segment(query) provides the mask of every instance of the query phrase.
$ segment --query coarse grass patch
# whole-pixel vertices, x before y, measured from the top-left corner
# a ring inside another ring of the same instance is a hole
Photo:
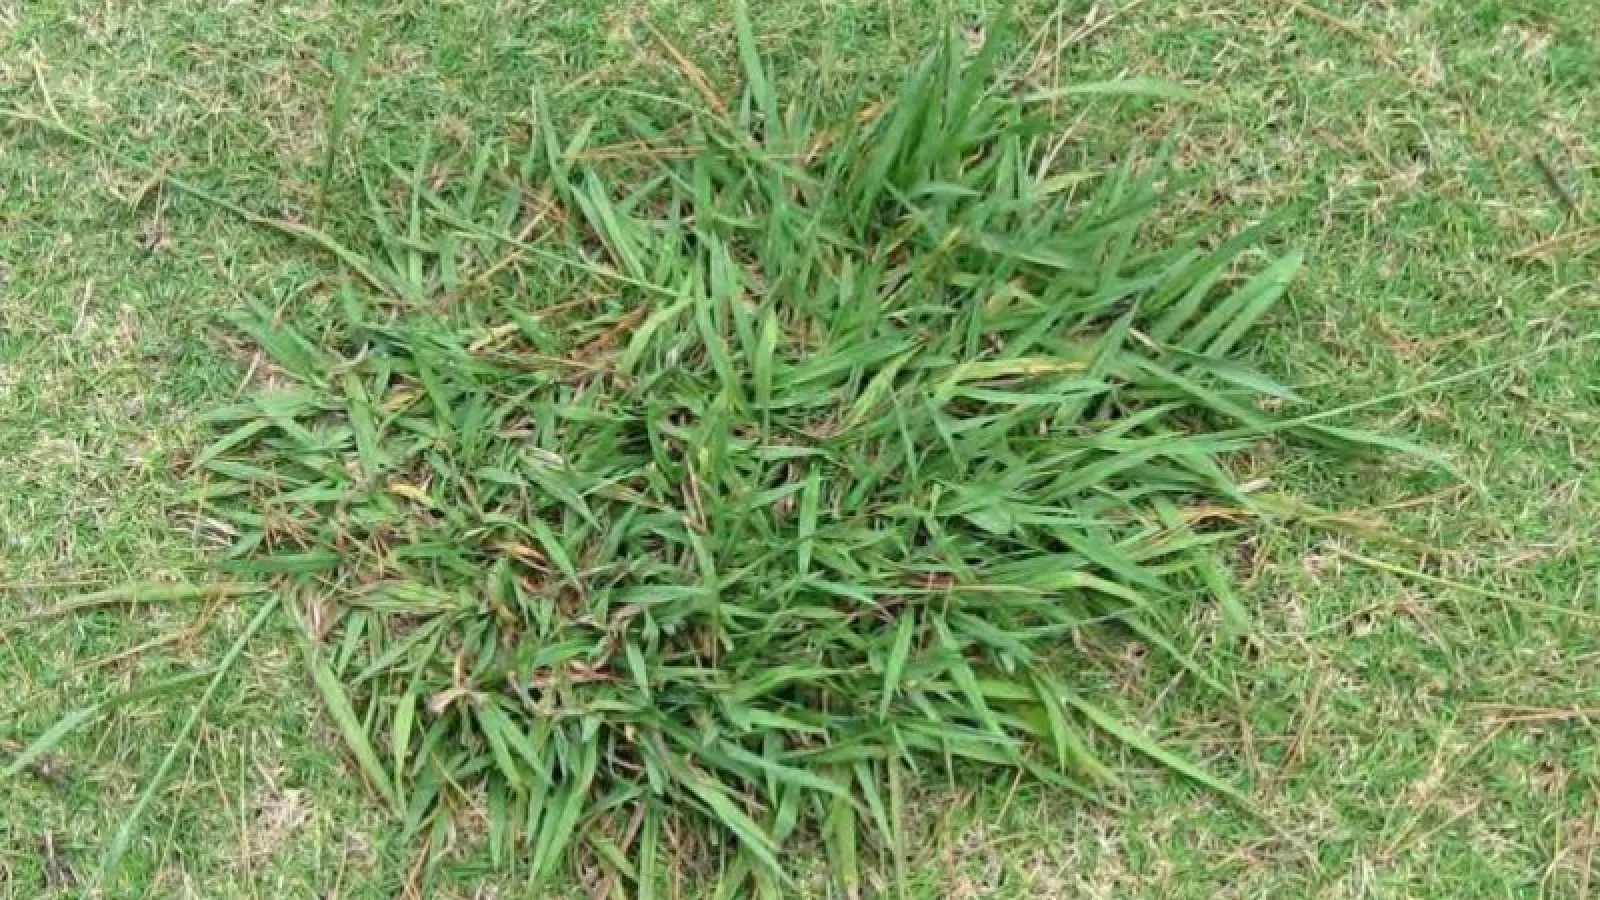
[[[1090,748],[1098,730],[1227,795],[1233,792],[1071,688],[1069,638],[1085,628],[1119,629],[1164,651],[1203,682],[1222,685],[1174,624],[1174,612],[1208,594],[1236,631],[1248,625],[1213,549],[1259,507],[1223,462],[1269,434],[1295,433],[1317,448],[1393,442],[1279,412],[1300,398],[1237,360],[1235,351],[1299,267],[1294,253],[1235,272],[1260,230],[1218,237],[1202,224],[1152,248],[1143,230],[1170,177],[1157,158],[1086,173],[1060,169],[1041,105],[1062,94],[1173,97],[1161,82],[1121,81],[1019,95],[987,51],[969,59],[953,37],[921,65],[893,100],[838,119],[805,100],[780,104],[746,26],[738,29],[747,90],[732,103],[710,91],[673,126],[635,121],[636,142],[601,149],[548,123],[518,151],[492,142],[359,174],[368,231],[329,235],[308,224],[260,220],[327,250],[351,274],[319,316],[298,313],[301,296],[237,319],[274,361],[258,396],[209,417],[223,435],[191,460],[202,515],[230,541],[228,569],[274,579],[303,628],[317,688],[369,784],[441,855],[463,810],[483,817],[493,859],[542,880],[573,861],[589,874],[651,890],[662,867],[723,858],[725,884],[781,885],[786,847],[818,835],[847,891],[861,885],[861,856],[903,860],[902,799],[909,780],[950,765],[1000,766],[1093,797],[1118,777]]]

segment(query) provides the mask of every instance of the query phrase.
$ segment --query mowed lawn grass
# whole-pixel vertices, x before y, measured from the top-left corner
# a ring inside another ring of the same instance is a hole
[[[1600,715],[1599,487],[1591,468],[1600,427],[1600,368],[1593,343],[1539,350],[1599,330],[1600,23],[1581,1],[1069,3],[1023,10],[1022,66],[1042,82],[1136,75],[1178,79],[1199,95],[1186,105],[1061,111],[1084,158],[1170,139],[1191,181],[1166,211],[1174,224],[1201,214],[1245,222],[1278,211],[1277,243],[1306,251],[1308,268],[1253,348],[1262,366],[1326,406],[1355,402],[1505,359],[1507,367],[1360,414],[1359,424],[1423,438],[1452,457],[1461,480],[1403,461],[1327,462],[1289,448],[1237,461],[1242,473],[1338,516],[1263,528],[1234,559],[1260,631],[1248,642],[1204,649],[1237,682],[1238,704],[1196,688],[1160,656],[1086,638],[1096,696],[1247,790],[1272,823],[1254,822],[1202,790],[1152,769],[1108,810],[1019,783],[928,783],[917,804],[922,841],[912,884],[919,896],[1588,897],[1600,828],[1600,762],[1587,710]],[[194,416],[236,396],[262,374],[253,350],[217,320],[250,297],[276,303],[332,267],[315,253],[153,185],[110,159],[37,130],[0,124],[0,611],[11,622],[0,645],[0,737],[8,753],[81,704],[214,662],[247,622],[246,607],[144,604],[41,617],[83,590],[203,570],[211,539],[183,502],[185,462],[208,438]],[[690,96],[653,29],[694,58],[731,97],[738,84],[730,10],[705,0],[644,4],[305,4],[77,3],[0,3],[0,105],[56,114],[107,143],[275,215],[315,215],[336,61],[369,37],[349,123],[366,154],[404,158],[408,142],[525,135],[534,79],[566,123],[593,116],[601,136],[629,109],[661,109],[638,92]],[[246,649],[124,861],[136,896],[391,897],[411,879],[415,855],[361,788],[321,710],[288,627],[274,624]],[[0,892],[76,896],[190,710],[189,696],[126,706],[66,744],[47,770],[15,780],[0,816]],[[957,20],[976,41],[992,7],[783,1],[754,9],[756,32],[779,73],[828,66],[837,78],[892,84],[941,23]],[[439,881],[443,896],[516,896],[465,857]],[[1212,613],[1196,606],[1195,636],[1215,634]],[[455,840],[469,848],[483,837],[464,825]]]

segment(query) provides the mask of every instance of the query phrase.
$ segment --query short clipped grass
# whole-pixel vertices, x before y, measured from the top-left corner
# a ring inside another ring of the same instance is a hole
[[[1452,456],[1467,485],[1391,465],[1315,464],[1308,455],[1257,453],[1238,472],[1408,538],[1375,541],[1365,524],[1266,529],[1232,559],[1258,638],[1212,661],[1231,676],[1243,703],[1221,703],[1164,659],[1127,644],[1086,642],[1088,691],[1241,786],[1292,842],[1183,781],[1152,771],[1107,811],[1026,781],[955,782],[907,803],[925,834],[910,865],[914,893],[927,896],[1588,896],[1596,824],[1594,740],[1581,710],[1596,705],[1592,454],[1596,375],[1591,352],[1566,349],[1362,414],[1368,428],[1423,437]],[[1065,5],[1026,12],[1028,66],[1040,79],[1162,76],[1196,87],[1198,102],[1138,115],[1068,116],[1070,145],[1083,151],[1175,137],[1177,163],[1195,175],[1194,211],[1243,223],[1276,208],[1308,266],[1254,347],[1257,365],[1327,407],[1361,400],[1596,331],[1593,213],[1598,29],[1583,3],[1304,3]],[[180,498],[182,469],[207,440],[198,412],[241,397],[270,372],[217,319],[251,301],[280,302],[327,269],[321,257],[178,196],[158,192],[102,154],[8,125],[0,151],[0,366],[5,603],[12,614],[45,611],[82,588],[196,570],[214,549]],[[598,140],[629,104],[660,113],[628,88],[693,97],[646,24],[653,25],[725,88],[738,84],[731,15],[717,4],[686,3],[622,12],[578,4],[534,18],[513,7],[397,6],[376,17],[336,5],[198,8],[47,3],[0,6],[0,92],[6,105],[47,108],[119,148],[283,215],[314,216],[335,60],[373,34],[352,120],[375,158],[407,158],[423,122],[440,142],[526,125],[527,88],[536,74],[567,122],[596,114]],[[410,882],[416,857],[360,784],[316,698],[291,630],[273,625],[247,649],[160,794],[126,860],[133,896],[393,896]],[[20,780],[1,822],[4,882],[13,896],[74,895],[70,874],[88,875],[189,713],[183,703],[132,705],[63,747],[56,778]],[[224,604],[188,639],[203,605],[116,608],[29,624],[5,635],[8,741],[22,742],[80,703],[214,662],[247,622],[248,610]],[[891,83],[926,44],[931,18],[906,6],[762,4],[753,25],[777,72],[829,71]],[[439,874],[439,895],[516,894],[461,866]],[[1125,773],[1146,764],[1109,743],[1099,748]],[[452,834],[465,845],[485,837],[467,821]],[[1202,613],[1189,625],[1199,637],[1219,628]],[[984,9],[941,10],[981,25]]]

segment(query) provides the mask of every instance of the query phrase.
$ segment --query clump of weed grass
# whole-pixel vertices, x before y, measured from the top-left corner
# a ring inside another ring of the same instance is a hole
[[[1087,628],[1123,628],[1210,682],[1210,669],[1186,654],[1173,620],[1190,603],[1217,602],[1234,628],[1247,624],[1210,549],[1229,534],[1196,526],[1216,504],[1250,505],[1221,458],[1276,430],[1347,442],[1362,435],[1269,416],[1258,398],[1298,399],[1236,358],[1240,342],[1278,298],[1300,263],[1291,253],[1241,281],[1230,274],[1256,231],[1211,246],[1201,230],[1172,246],[1145,247],[1140,235],[1158,202],[1161,166],[1065,174],[1051,167],[1044,99],[1176,92],[1171,86],[1129,80],[1020,96],[995,70],[996,41],[969,59],[952,40],[925,59],[888,104],[833,122],[810,97],[781,104],[742,17],[738,39],[747,85],[740,103],[696,110],[669,136],[641,125],[626,189],[588,162],[587,130],[563,141],[545,120],[520,160],[486,145],[455,179],[437,179],[424,153],[394,214],[380,174],[367,179],[370,238],[315,237],[360,275],[334,324],[311,334],[266,308],[239,321],[278,366],[280,387],[210,416],[224,434],[195,458],[206,514],[232,528],[231,570],[276,577],[311,639],[315,683],[367,781],[439,849],[451,814],[469,806],[483,816],[494,860],[543,879],[575,857],[648,896],[667,861],[721,855],[726,883],[776,889],[786,878],[785,854],[802,835],[819,836],[846,891],[861,885],[862,856],[904,866],[903,798],[910,782],[955,764],[1008,769],[1093,797],[1117,777],[1092,749],[1099,731],[1223,792],[1230,790],[1069,688],[1070,635]]]

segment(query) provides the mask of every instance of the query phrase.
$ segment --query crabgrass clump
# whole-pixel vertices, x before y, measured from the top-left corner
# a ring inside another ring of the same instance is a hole
[[[1245,620],[1208,548],[1227,535],[1195,528],[1217,502],[1248,503],[1219,458],[1278,428],[1254,399],[1294,396],[1235,360],[1235,349],[1291,279],[1299,260],[1285,256],[1242,282],[1229,274],[1254,232],[1211,246],[1200,236],[1152,250],[1138,238],[1157,200],[1160,169],[1057,172],[1038,102],[1072,95],[1173,93],[1167,85],[1119,81],[1023,97],[993,71],[996,42],[969,60],[949,41],[913,72],[891,103],[833,122],[809,99],[780,104],[743,20],[738,33],[748,88],[732,109],[716,101],[668,134],[641,124],[626,192],[588,163],[587,130],[561,141],[546,122],[520,161],[488,145],[453,180],[435,178],[426,153],[408,176],[399,216],[375,176],[367,179],[372,238],[315,237],[359,276],[336,321],[311,334],[266,309],[239,321],[278,365],[277,387],[211,416],[224,434],[195,459],[207,515],[232,529],[231,568],[275,575],[312,638],[315,682],[369,784],[439,847],[457,810],[481,810],[493,858],[542,878],[577,857],[648,894],[667,858],[721,853],[727,883],[776,887],[798,835],[819,835],[845,888],[857,888],[862,854],[902,865],[902,799],[909,781],[954,763],[1012,769],[1090,796],[1116,777],[1092,750],[1096,730],[1227,791],[1067,687],[1068,637],[1080,628],[1118,627],[1170,653],[1204,680],[1209,671],[1183,653],[1172,613],[1210,595],[1236,627]]]

